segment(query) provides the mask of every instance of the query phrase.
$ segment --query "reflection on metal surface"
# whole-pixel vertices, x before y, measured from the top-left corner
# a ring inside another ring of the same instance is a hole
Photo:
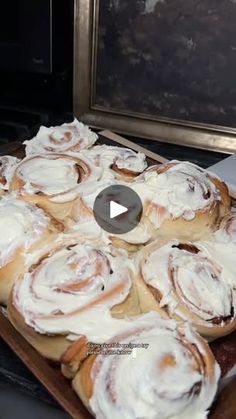
[[[96,89],[97,87],[97,56],[98,50],[99,10],[101,3],[99,0],[76,0],[75,8],[74,79],[74,109],[75,115],[79,117],[85,122],[95,127],[112,129],[125,134],[130,134],[135,136],[159,140],[182,145],[231,153],[236,151],[236,130],[235,128],[170,118],[157,116],[142,112],[137,112],[125,107],[123,109],[113,108],[109,103],[107,106],[98,104]]]

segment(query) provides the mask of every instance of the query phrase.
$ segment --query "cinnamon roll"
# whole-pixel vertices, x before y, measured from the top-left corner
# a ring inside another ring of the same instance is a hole
[[[208,409],[211,405],[216,393],[220,370],[206,342],[186,324],[177,323],[172,320],[163,320],[153,313],[150,313],[133,322],[132,326],[108,342],[106,346],[98,351],[98,355],[91,355],[84,362],[72,383],[74,389],[88,409],[97,419],[144,418],[179,419],[200,418],[206,418]]]
[[[141,248],[144,237],[143,235],[137,236],[136,234],[136,240],[129,242],[129,238],[132,235],[113,235],[109,233],[102,229],[95,219],[91,204],[87,205],[87,201],[86,196],[85,198],[78,200],[73,207],[73,209],[70,219],[69,217],[65,222],[66,231],[70,236],[79,238],[83,236],[84,240],[91,240],[96,241],[99,243],[107,244],[111,244],[116,249],[124,249],[130,256],[136,252]]]
[[[161,237],[165,239],[171,239],[175,238],[194,241],[209,235],[222,217],[230,211],[230,204],[231,202],[226,185],[217,178],[215,178],[199,167],[188,162],[183,162],[173,161],[168,163],[157,166],[151,166],[140,175],[131,186],[139,195],[142,199],[144,208],[144,215],[143,222],[151,223],[153,234],[153,238]]]
[[[0,302],[6,305],[9,294],[15,279],[25,271],[25,259],[27,254],[46,243],[55,237],[56,233],[61,230],[61,225],[43,212],[33,204],[18,200],[12,196],[8,195],[0,200],[0,229],[1,233],[0,238]]]
[[[107,179],[115,179],[130,182],[137,176],[145,170],[147,166],[146,157],[143,153],[139,152],[138,153],[130,149],[121,147],[104,145],[97,145],[84,152],[87,157],[92,158],[96,165],[102,168],[103,177]]]
[[[214,251],[210,252],[211,242],[208,247],[206,242],[199,242],[194,244],[173,240],[160,247],[159,243],[153,243],[142,250],[139,256],[140,275],[137,281],[137,285],[142,311],[156,310],[163,316],[168,316],[177,320],[186,320],[192,323],[199,333],[210,340],[230,333],[236,329],[236,320],[235,277],[221,257],[215,257]]]
[[[215,233],[214,235],[214,239],[219,242],[226,243],[234,243],[236,246],[236,212],[232,212],[227,215],[222,219],[218,229]]]
[[[0,156],[0,196],[7,192],[9,188],[9,183],[12,177],[14,171],[16,167],[20,161],[21,160],[17,158],[12,156],[4,155],[5,156]]]
[[[60,153],[67,154],[71,152],[75,153],[83,149],[86,149],[92,146],[96,141],[98,137],[96,133],[92,132],[89,127],[80,122],[76,119],[71,123],[65,123],[59,126],[49,127],[41,126],[37,134],[33,139],[24,142],[25,146],[25,150],[26,156],[34,155],[34,154],[38,155],[52,153]]]
[[[70,340],[76,340],[80,336],[84,336],[88,341],[101,343],[105,341],[117,330],[121,329],[125,321],[122,317],[128,315],[133,315],[139,312],[138,300],[135,289],[132,283],[133,265],[126,254],[115,254],[111,247],[105,248],[89,244],[79,244],[70,246],[60,246],[49,253],[42,256],[32,264],[28,271],[17,280],[12,291],[8,306],[9,318],[16,328],[42,355],[54,360],[58,360],[70,344]]]
[[[99,169],[94,166],[91,161],[84,158],[75,157],[61,154],[47,154],[40,156],[33,156],[25,158],[18,166],[14,173],[13,177],[10,184],[10,190],[16,192],[20,198],[35,203],[50,213],[56,218],[60,220],[70,216],[73,206],[84,188],[88,188],[89,184],[93,184],[100,175]]]
[[[117,249],[122,249],[126,251],[130,256],[136,253],[151,236],[148,231],[145,230],[146,226],[139,225],[130,232],[123,234],[118,235],[107,232],[100,227],[95,219],[91,204],[87,205],[87,197],[82,197],[84,198],[77,201],[73,208],[72,216],[66,223],[68,233],[76,237],[81,235],[85,238],[94,240],[98,240],[102,243],[107,244],[112,244],[113,247]]]
[[[109,186],[118,185],[127,187],[127,183],[123,182],[117,182],[114,180],[108,180],[102,179],[92,186],[94,187],[86,188],[81,196],[81,199],[74,204],[70,222],[69,223],[69,232],[79,233],[81,232],[85,235],[100,237],[103,242],[110,243],[116,248],[120,248],[125,250],[130,254],[135,252],[152,237],[152,229],[150,223],[148,222],[143,223],[143,219],[132,231],[122,234],[114,234],[110,232],[107,232],[100,227],[96,222],[93,210],[95,201],[99,193]],[[111,194],[113,200],[119,199],[119,196],[116,197],[115,192]],[[106,217],[105,215],[104,221],[106,221]]]
[[[222,266],[224,270],[224,274],[227,278],[236,293],[236,266],[235,262],[236,248],[236,213],[232,212],[225,216],[221,221],[219,225],[217,230],[211,235],[211,240],[206,241],[202,241],[195,243],[199,246],[211,257],[215,260]]]

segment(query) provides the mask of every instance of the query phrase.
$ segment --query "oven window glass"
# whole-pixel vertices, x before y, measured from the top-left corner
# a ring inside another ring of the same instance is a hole
[[[4,1],[4,5],[2,5],[0,13],[0,43],[4,44],[8,43],[12,44],[13,43],[18,43],[19,39],[19,0],[10,0],[12,1],[6,0],[8,1]]]

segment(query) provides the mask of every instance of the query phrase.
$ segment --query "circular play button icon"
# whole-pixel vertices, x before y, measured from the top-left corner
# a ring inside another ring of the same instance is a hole
[[[95,200],[93,209],[95,218],[100,227],[106,231],[113,234],[123,234],[128,232],[135,228],[141,219],[142,213],[142,203],[137,193],[127,186],[119,185],[112,185],[102,190],[97,196]]]

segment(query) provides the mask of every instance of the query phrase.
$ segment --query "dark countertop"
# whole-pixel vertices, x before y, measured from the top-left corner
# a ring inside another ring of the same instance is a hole
[[[152,151],[157,153],[165,157],[170,160],[174,159],[179,160],[183,160],[190,161],[203,167],[206,168],[218,162],[223,159],[228,157],[228,154],[221,153],[187,147],[172,144],[168,144],[164,142],[155,141],[151,140],[143,140],[129,137],[130,140],[136,142]]]
[[[28,370],[12,351],[7,346],[0,338],[0,395],[3,388],[5,389],[10,384],[12,392],[15,389],[19,389],[30,395],[35,397],[51,405],[57,406],[57,404],[38,381]],[[212,152],[174,145],[167,144],[155,141],[143,140],[132,138],[128,138],[131,140],[138,143],[151,150],[160,154],[169,159],[173,159],[188,160],[204,167],[210,166],[227,157],[225,154]],[[4,419],[11,419],[15,416],[2,416],[0,412],[0,417]],[[25,418],[29,419],[32,417],[29,413]],[[1,399],[0,402],[2,406]]]

